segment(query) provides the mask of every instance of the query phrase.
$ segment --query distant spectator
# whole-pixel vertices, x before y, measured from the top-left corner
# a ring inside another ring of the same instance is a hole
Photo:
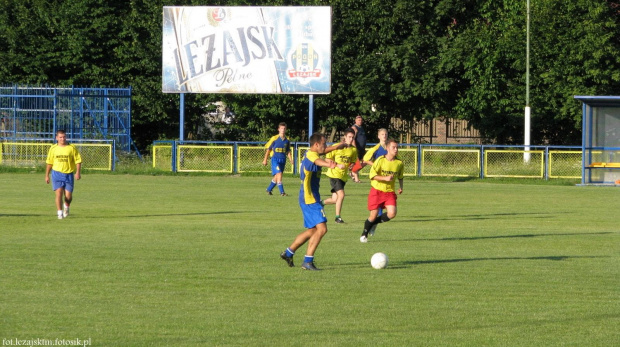
[[[356,183],[360,183],[359,176],[359,172],[365,165],[363,159],[366,151],[365,148],[367,140],[364,128],[362,127],[363,119],[361,115],[357,115],[355,119],[355,123],[351,127],[355,132],[354,144],[357,150],[358,159],[355,163],[351,171],[353,178]]]

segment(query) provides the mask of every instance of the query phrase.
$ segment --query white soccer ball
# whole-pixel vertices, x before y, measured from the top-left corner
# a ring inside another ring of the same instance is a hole
[[[376,269],[383,269],[387,267],[388,263],[388,258],[386,254],[379,252],[380,253],[375,253],[371,258],[371,266]]]

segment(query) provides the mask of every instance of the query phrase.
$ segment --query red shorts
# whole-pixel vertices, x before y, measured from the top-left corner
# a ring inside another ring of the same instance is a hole
[[[396,206],[396,202],[397,198],[395,192],[386,192],[380,191],[371,186],[368,198],[368,210],[371,211],[377,209],[382,209],[388,206]]]

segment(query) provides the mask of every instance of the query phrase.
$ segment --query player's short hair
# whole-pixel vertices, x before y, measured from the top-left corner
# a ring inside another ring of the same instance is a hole
[[[384,128],[380,128],[378,131],[378,133],[385,132],[387,135],[388,133],[387,129]]]
[[[344,134],[345,136],[349,133],[355,134],[355,132],[352,128],[348,128],[344,130]]]
[[[287,127],[287,124],[284,122],[280,122],[278,126],[278,127],[282,126]]]
[[[310,147],[314,146],[315,143],[320,142],[324,137],[325,139],[325,135],[321,133],[314,133],[310,138]]]
[[[356,119],[360,118],[358,119],[362,119],[364,118],[360,115],[358,115],[354,118]]]
[[[59,129],[58,131],[57,129],[56,135],[63,134],[67,135],[66,134],[66,131],[63,129]]]
[[[395,140],[396,139],[390,138],[386,140],[386,146],[389,146],[390,143],[395,143],[396,145],[400,144]]]

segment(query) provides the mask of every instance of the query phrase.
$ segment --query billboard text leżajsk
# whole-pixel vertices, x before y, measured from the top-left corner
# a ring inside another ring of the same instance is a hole
[[[163,7],[163,51],[162,89],[164,93],[240,93],[263,94],[329,94],[331,90],[331,7]]]

